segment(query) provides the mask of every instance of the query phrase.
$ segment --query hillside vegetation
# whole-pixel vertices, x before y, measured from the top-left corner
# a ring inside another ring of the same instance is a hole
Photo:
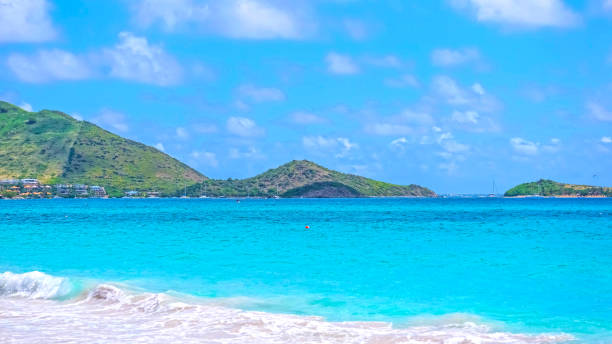
[[[208,196],[251,196],[268,197],[272,196],[293,197],[364,197],[387,196],[421,196],[430,197],[435,196],[434,192],[426,188],[416,185],[401,186],[378,181],[363,177],[331,170],[306,160],[296,161],[295,160],[276,168],[268,171],[254,177],[240,180],[207,180],[202,184],[196,185],[188,190],[190,195],[204,194]]]
[[[545,180],[544,179],[534,182],[521,184],[509,190],[504,195],[510,197],[535,195],[546,196],[603,196],[612,197],[612,188],[608,187],[603,187],[583,185],[566,184],[557,182],[550,180]]]
[[[120,137],[85,121],[79,121],[61,112],[44,110],[36,113],[24,111],[20,108],[5,102],[0,102],[0,178],[37,178],[45,184],[70,183],[80,183],[105,186],[111,195],[122,195],[126,189],[157,191],[165,195],[175,195],[185,184],[190,185],[203,181],[207,178],[188,166],[156,149],[137,142]]]
[[[127,190],[136,190],[142,196],[154,191],[163,196],[217,196],[300,197],[361,197],[384,196],[436,196],[432,191],[417,185],[400,186],[331,170],[306,160],[291,162],[251,178],[243,179],[211,180],[188,166],[156,149],[111,133],[89,122],[77,120],[61,112],[44,110],[39,112],[29,112],[5,102],[0,102],[0,179],[38,178],[43,184],[83,184],[104,186],[110,196],[122,196]]]

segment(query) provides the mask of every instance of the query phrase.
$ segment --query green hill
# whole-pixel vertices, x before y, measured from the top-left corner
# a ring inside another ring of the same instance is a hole
[[[293,197],[363,197],[386,196],[423,196],[430,197],[436,195],[433,191],[417,185],[401,186],[377,181],[363,177],[330,170],[307,160],[295,161],[295,160],[281,166],[251,178],[240,180],[206,180],[203,184],[195,185],[188,191],[190,195],[204,194],[208,196],[251,196],[268,197],[272,196]]]
[[[41,182],[50,184],[63,183],[80,183],[105,186],[109,194],[117,196],[129,189],[155,191],[168,195],[174,194],[186,184],[189,185],[203,181],[206,177],[184,164],[156,149],[134,141],[122,138],[86,121],[79,121],[61,112],[44,110],[39,112],[28,112],[6,102],[0,102],[0,178],[38,178]]]
[[[544,196],[603,196],[612,197],[612,188],[608,187],[603,187],[583,185],[579,185],[559,183],[551,180],[545,180],[544,179],[534,182],[521,184],[509,190],[505,193],[505,196],[510,197],[535,195]]]
[[[43,184],[83,184],[104,186],[110,196],[121,196],[128,190],[160,192],[162,196],[177,196],[186,192],[190,196],[198,196],[204,193],[209,196],[314,197],[422,196],[436,196],[431,190],[415,185],[401,186],[377,181],[363,177],[333,171],[306,160],[291,162],[251,178],[239,180],[211,180],[188,166],[156,149],[111,133],[89,122],[77,120],[61,112],[45,110],[38,112],[29,112],[5,102],[0,102],[0,179],[38,178]]]

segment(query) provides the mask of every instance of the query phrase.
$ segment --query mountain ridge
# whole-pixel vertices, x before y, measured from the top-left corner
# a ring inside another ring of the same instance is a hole
[[[244,179],[237,179],[219,180],[209,179],[188,189],[190,195],[204,194],[208,196],[246,196],[269,197],[275,196],[286,197],[309,197],[308,193],[313,192],[319,187],[327,187],[327,193],[319,193],[316,197],[391,197],[397,196],[430,197],[437,196],[434,192],[421,186],[413,184],[405,186],[387,183],[360,176],[340,172],[329,169],[308,160],[293,160],[278,167],[270,169],[256,176]],[[310,197],[315,197],[314,193]]]
[[[90,122],[77,120],[62,112],[50,110],[28,112],[12,104],[0,101],[0,178],[36,178],[47,184],[65,183],[99,185],[105,187],[110,196],[122,196],[126,191],[135,190],[145,193],[157,193],[163,196],[200,196],[205,193],[210,196],[305,197],[340,197],[435,196],[434,192],[426,188],[413,184],[405,186],[392,184],[332,170],[307,160],[295,160],[246,179],[211,179],[180,161],[153,147],[116,135]]]
[[[66,114],[58,111],[44,110],[37,112],[29,112],[6,102],[0,102],[0,178],[36,178],[47,184],[68,183],[86,183],[103,185],[116,195],[122,194],[124,189],[151,189],[164,193],[174,193],[179,185],[192,184],[206,180],[205,176],[183,163],[154,148],[135,141],[124,138],[105,130],[90,122],[77,120]]]

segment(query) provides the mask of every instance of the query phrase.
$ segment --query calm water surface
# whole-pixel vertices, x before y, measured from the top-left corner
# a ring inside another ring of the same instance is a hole
[[[111,282],[150,292],[202,297],[221,301],[236,308],[276,313],[323,316],[330,321],[387,321],[399,329],[457,313],[507,331],[527,333],[566,333],[575,336],[578,342],[612,343],[612,199],[416,199],[254,200],[172,199],[122,200],[48,200],[0,201],[0,272],[24,273],[34,271],[70,279],[71,291],[55,297],[66,300],[97,283]]]

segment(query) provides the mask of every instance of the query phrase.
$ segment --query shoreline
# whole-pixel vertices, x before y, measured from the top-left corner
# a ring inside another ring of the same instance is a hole
[[[230,302],[233,298],[205,299],[189,295],[179,295],[132,290],[128,287],[110,282],[100,283],[77,291],[68,279],[49,275],[36,271],[20,274],[6,272],[0,275],[0,309],[6,310],[0,335],[13,343],[27,343],[41,341],[48,343],[73,343],[103,341],[113,337],[123,342],[139,341],[146,337],[146,343],[167,343],[168,337],[183,343],[200,343],[204,340],[227,343],[421,343],[452,343],[469,342],[491,344],[502,342],[531,344],[562,343],[576,339],[572,335],[564,333],[522,333],[505,330],[503,325],[487,322],[475,315],[457,313],[438,316],[416,316],[404,326],[396,326],[389,322],[377,321],[329,321],[320,316],[277,313],[240,309],[239,304]],[[26,332],[20,331],[25,321],[33,330]]]

